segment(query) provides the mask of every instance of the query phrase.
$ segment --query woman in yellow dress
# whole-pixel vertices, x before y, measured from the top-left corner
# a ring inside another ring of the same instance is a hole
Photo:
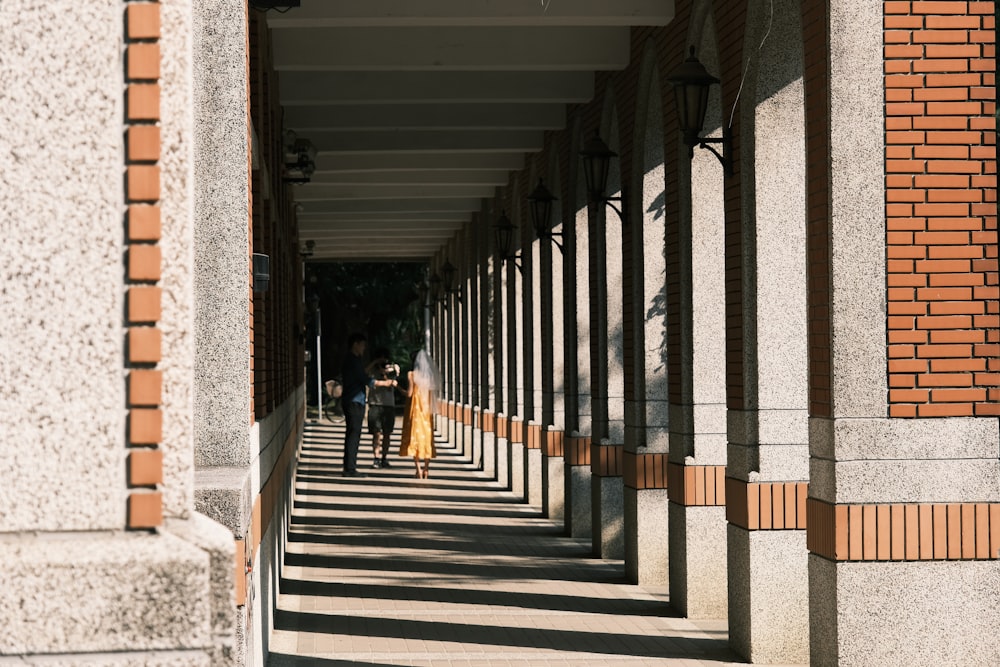
[[[428,479],[430,459],[436,457],[433,426],[434,402],[438,384],[436,367],[430,357],[424,350],[420,350],[415,357],[413,368],[408,374],[408,381],[405,393],[409,398],[405,411],[401,436],[400,456],[413,457],[416,471],[416,477],[420,479]]]

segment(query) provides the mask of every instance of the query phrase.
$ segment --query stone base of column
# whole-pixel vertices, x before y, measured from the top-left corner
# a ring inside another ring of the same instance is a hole
[[[590,437],[574,434],[565,439],[565,522],[568,535],[577,538],[586,538],[592,536],[592,512],[590,452]]]
[[[550,430],[546,429],[542,433],[541,491],[542,495],[542,510],[545,517],[557,522],[565,522],[565,467],[563,432],[555,429]]]
[[[475,464],[477,461],[474,451],[474,441],[473,428],[470,423],[462,423],[462,457],[464,462]]]
[[[809,662],[808,556],[805,530],[749,530],[729,523],[728,538],[729,642],[734,650],[753,664],[800,664]]]
[[[525,455],[526,502],[532,506],[541,509],[543,505],[542,480],[542,469],[543,463],[541,449],[525,448]]]
[[[89,664],[97,654],[115,654],[102,664],[162,664],[193,665],[230,664],[235,636],[232,600],[235,552],[231,532],[197,513],[186,525],[172,524],[182,535],[172,534],[165,529],[156,534],[99,532],[76,535],[71,543],[62,536],[27,536],[0,542],[0,561],[5,565],[0,580],[5,605],[0,605],[0,622],[5,630],[0,637],[0,655],[16,655],[31,662],[31,657],[60,653],[59,664]],[[103,600],[110,604],[86,604],[87,600]],[[44,619],[44,632],[39,632],[39,621]]]
[[[509,488],[515,497],[522,500],[526,500],[525,489],[526,465],[524,444],[520,442],[509,442],[508,444],[510,467],[510,483]]]
[[[591,444],[592,494],[592,540],[594,555],[601,558],[616,559],[623,559],[625,554],[624,541],[624,485],[622,475],[622,465],[623,445],[610,443],[603,439],[600,444]]]
[[[594,556],[606,559],[623,559],[625,554],[624,543],[624,485],[621,477],[604,477],[592,474],[592,541]]]
[[[510,444],[507,438],[498,436],[496,438],[496,451],[497,455],[496,466],[496,478],[502,488],[510,490],[511,486],[510,461]]]
[[[670,537],[669,562],[669,581],[671,605],[685,617],[722,619],[727,617],[728,600],[727,581],[727,524],[724,506],[686,506],[670,501],[668,528]]]
[[[651,586],[666,586],[669,581],[668,556],[669,550],[669,530],[668,511],[669,499],[667,489],[637,489],[626,486],[624,490],[624,517],[625,533],[624,554],[626,576],[630,583]]]
[[[1000,560],[834,562],[812,554],[808,558],[810,657],[811,667],[869,665],[889,667],[934,667],[942,665],[1000,665],[1000,642],[998,638],[998,619],[1000,615]]]
[[[482,456],[483,464],[482,469],[487,478],[493,480],[497,480],[497,441],[494,431],[482,431]]]

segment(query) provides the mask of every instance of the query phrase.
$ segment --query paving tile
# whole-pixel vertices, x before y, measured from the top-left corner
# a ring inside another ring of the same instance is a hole
[[[725,665],[739,663],[727,646],[727,621],[691,621],[672,616],[666,590],[626,585],[622,561],[592,559],[590,541],[564,537],[562,527],[549,521],[478,472],[443,441],[428,480],[413,480],[409,462],[392,457],[393,468],[372,469],[369,435],[364,436],[358,459],[366,478],[339,477],[343,426],[325,422],[308,424],[295,484],[294,505],[269,665],[338,664],[392,666],[472,667]]]

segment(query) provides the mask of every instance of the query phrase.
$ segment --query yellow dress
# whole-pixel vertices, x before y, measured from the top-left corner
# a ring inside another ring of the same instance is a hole
[[[409,401],[405,411],[401,436],[400,456],[407,457],[415,457],[419,459],[430,459],[436,456],[431,416],[428,408],[425,404],[425,391],[415,390]]]

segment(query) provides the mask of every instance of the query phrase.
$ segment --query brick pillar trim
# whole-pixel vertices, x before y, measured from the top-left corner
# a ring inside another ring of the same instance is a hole
[[[541,434],[541,447],[543,456],[548,458],[561,457],[565,457],[565,435],[563,431],[559,430],[543,430]]]
[[[542,433],[540,424],[529,423],[524,428],[525,434],[525,438],[524,442],[527,449],[541,449],[541,445]]]
[[[565,451],[566,465],[575,466],[591,466],[591,438],[588,436],[569,436],[565,438]]]
[[[623,460],[623,484],[628,488],[639,490],[650,489],[666,489],[668,485],[667,465],[668,461],[666,453],[640,453],[624,451],[622,456]]]
[[[623,445],[606,445],[591,443],[591,461],[592,473],[599,477],[618,477],[622,476],[623,466],[622,461],[624,448]]]
[[[801,530],[807,527],[806,501],[808,494],[808,482],[776,482],[754,483],[726,477],[725,482],[726,514],[728,522],[748,530]]]
[[[670,501],[685,506],[722,506],[726,505],[725,482],[725,466],[686,466],[671,462],[667,466],[669,497]]]
[[[509,428],[509,421],[507,417],[501,413],[496,416],[496,436],[499,438],[508,438]]]
[[[126,278],[126,368],[128,372],[127,485],[131,489],[127,501],[126,527],[130,529],[151,529],[163,524],[162,493],[156,488],[163,483],[163,452],[158,449],[163,434],[162,391],[162,371],[156,369],[161,360],[161,331],[157,325],[161,315],[162,289],[155,284],[161,280],[161,252],[158,244],[161,236],[160,183],[161,136],[158,123],[160,118],[160,52],[161,20],[159,3],[130,3],[125,6],[125,144],[125,203],[127,207],[126,243],[128,254]]]
[[[810,518],[807,534],[807,547],[811,553],[833,561],[911,561],[934,560],[991,560],[1000,558],[1000,503],[866,504],[832,504],[813,498],[808,498],[807,511]]]
[[[509,419],[507,423],[509,431],[508,436],[508,440],[512,443],[523,443],[525,427],[524,422],[518,418],[514,417]]]
[[[479,428],[484,432],[495,432],[496,428],[496,421],[494,413],[489,410],[482,410],[479,414]]]

